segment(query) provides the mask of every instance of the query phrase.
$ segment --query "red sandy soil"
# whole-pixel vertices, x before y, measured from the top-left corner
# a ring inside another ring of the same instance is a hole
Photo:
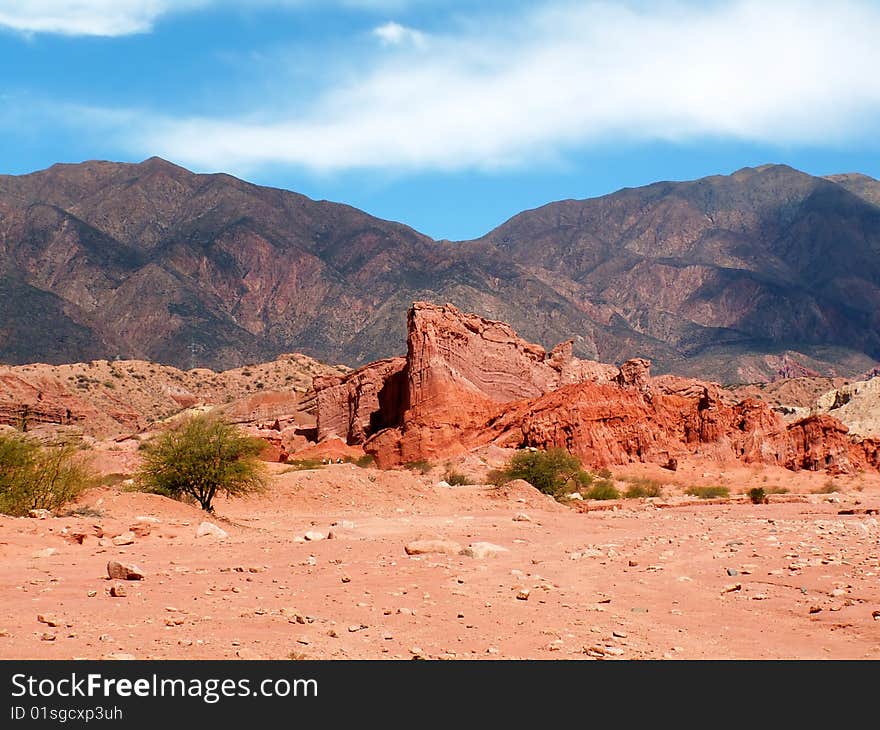
[[[666,486],[667,499],[589,503],[585,513],[559,505],[522,482],[505,488],[437,486],[438,477],[337,465],[301,472],[277,464],[271,494],[216,503],[216,516],[165,498],[106,487],[89,491],[77,506],[94,510],[92,515],[39,519],[0,517],[0,658],[278,659],[291,658],[515,658],[561,659],[880,658],[880,622],[871,615],[880,608],[879,479],[875,474],[837,478],[838,494],[813,493],[829,481],[825,474],[685,465],[674,474],[644,465],[628,472],[686,484],[730,484],[732,500],[710,504],[677,495],[681,488]],[[403,546],[420,537],[438,537],[462,544],[489,541],[508,550],[487,559],[443,554],[407,556]],[[111,597],[106,565],[111,560],[136,563],[145,573],[144,581],[124,581],[126,597]],[[790,494],[772,495],[770,504],[751,505],[741,493],[753,485],[788,487]],[[197,526],[207,519],[228,532],[228,538],[196,537]],[[140,524],[134,544],[118,548],[108,539]],[[306,531],[332,532],[333,539],[303,541]],[[80,545],[70,535],[77,532],[88,535]]]

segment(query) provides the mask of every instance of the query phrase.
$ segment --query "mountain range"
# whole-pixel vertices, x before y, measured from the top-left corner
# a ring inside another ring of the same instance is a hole
[[[670,371],[733,383],[809,374],[853,376],[873,368],[880,359],[880,181],[855,173],[818,178],[782,165],[768,165],[688,182],[662,182],[586,200],[559,201],[517,215],[479,239],[464,242],[436,241],[402,224],[377,219],[355,208],[248,183],[226,174],[198,175],[156,157],[137,164],[102,162],[63,164],[23,176],[0,176],[0,362],[12,364],[137,357],[180,367],[227,369],[297,351],[319,359],[354,366],[397,353],[406,333],[405,312],[413,301],[451,302],[461,309],[510,323],[524,337],[548,347],[573,337],[577,356],[615,363],[637,355],[653,359],[656,372]]]

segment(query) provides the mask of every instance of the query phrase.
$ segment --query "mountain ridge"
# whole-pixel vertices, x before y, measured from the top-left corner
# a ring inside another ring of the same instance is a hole
[[[320,359],[356,365],[391,355],[406,328],[401,314],[415,299],[446,303],[511,323],[527,338],[547,346],[573,337],[577,355],[616,363],[638,355],[655,359],[658,372],[672,370],[732,382],[775,377],[787,356],[822,374],[852,375],[870,369],[880,357],[880,268],[876,262],[880,243],[880,182],[854,172],[819,179],[783,165],[767,165],[685,182],[663,181],[590,199],[557,201],[517,214],[480,238],[457,242],[433,240],[404,224],[375,218],[350,206],[249,183],[224,173],[198,174],[155,156],[140,163],[97,161],[58,165],[22,176],[0,175],[0,291],[9,293],[0,330],[0,361],[19,363],[41,358],[57,362],[119,356],[145,358],[183,367],[190,362],[225,369],[295,350]],[[21,341],[26,332],[33,334],[33,347]]]

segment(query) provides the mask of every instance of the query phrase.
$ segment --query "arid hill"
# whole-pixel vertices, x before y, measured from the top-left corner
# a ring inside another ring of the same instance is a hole
[[[305,395],[315,376],[345,373],[345,368],[324,365],[300,354],[287,354],[271,362],[220,372],[201,368],[187,371],[143,361],[96,361],[55,366],[36,364],[12,367],[0,366],[0,424],[31,431],[42,427],[54,432],[60,427],[71,427],[78,432],[97,437],[113,437],[141,431],[188,408],[206,406],[217,408],[233,421],[271,421],[279,416],[295,413],[308,399]]]
[[[859,174],[818,179],[784,166],[767,166],[685,183],[659,183],[590,200],[557,202],[516,216],[481,239],[464,243],[436,242],[403,225],[377,219],[353,208],[247,183],[227,175],[197,175],[155,157],[137,165],[102,162],[60,165],[25,176],[0,176],[0,361],[56,363],[121,358],[227,370],[296,350],[325,361],[357,365],[394,355],[406,331],[399,315],[412,301],[452,302],[461,309],[508,322],[527,338],[546,347],[573,336],[574,355],[616,364],[635,357],[651,357],[658,372],[678,372],[736,384],[799,375],[853,376],[875,366],[880,355],[880,183]]]

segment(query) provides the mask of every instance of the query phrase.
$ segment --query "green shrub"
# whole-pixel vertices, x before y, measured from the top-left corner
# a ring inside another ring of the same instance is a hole
[[[12,435],[0,435],[0,512],[17,516],[23,516],[33,509],[56,510],[74,499],[85,489],[93,485],[95,478],[87,461],[74,445],[42,446],[37,442],[18,434]]]
[[[606,500],[617,499],[621,496],[619,491],[612,480],[607,478],[602,478],[595,482],[592,487],[588,490],[584,496],[588,499],[597,500]]]
[[[545,451],[539,450],[522,450],[513,455],[506,468],[490,472],[488,479],[489,483],[501,485],[514,479],[523,479],[544,493],[557,498],[591,484],[592,476],[582,468],[580,461],[566,450],[561,448],[552,448]]]
[[[448,467],[443,476],[443,480],[447,482],[451,486],[462,486],[471,483],[471,480],[464,474],[455,470],[450,467]]]
[[[748,494],[750,501],[754,504],[762,504],[768,501],[766,493],[764,489],[760,487],[756,487],[749,490]]]
[[[685,489],[685,494],[689,496],[694,496],[703,499],[725,498],[729,497],[729,488],[722,486],[706,486],[704,487],[692,486]]]
[[[427,460],[417,460],[405,463],[403,468],[413,471],[415,471],[423,475],[429,474],[433,466]]]
[[[189,497],[197,501],[204,511],[213,512],[212,500],[219,492],[231,496],[240,496],[264,490],[266,486],[265,466],[257,458],[265,445],[262,440],[246,436],[237,427],[209,414],[198,414],[179,423],[176,428],[163,433],[146,444],[144,463],[136,478],[140,489],[176,498]]]
[[[288,459],[285,463],[289,466],[280,473],[287,473],[295,471],[322,469],[325,464],[320,459],[314,458],[307,458],[305,459]]]
[[[364,455],[353,460],[349,457],[347,460],[359,467],[363,468],[367,468],[375,466],[376,462],[375,457],[371,454],[364,454]]]
[[[634,477],[626,480],[629,484],[624,495],[627,498],[663,497],[662,485],[659,481],[644,477]]]

